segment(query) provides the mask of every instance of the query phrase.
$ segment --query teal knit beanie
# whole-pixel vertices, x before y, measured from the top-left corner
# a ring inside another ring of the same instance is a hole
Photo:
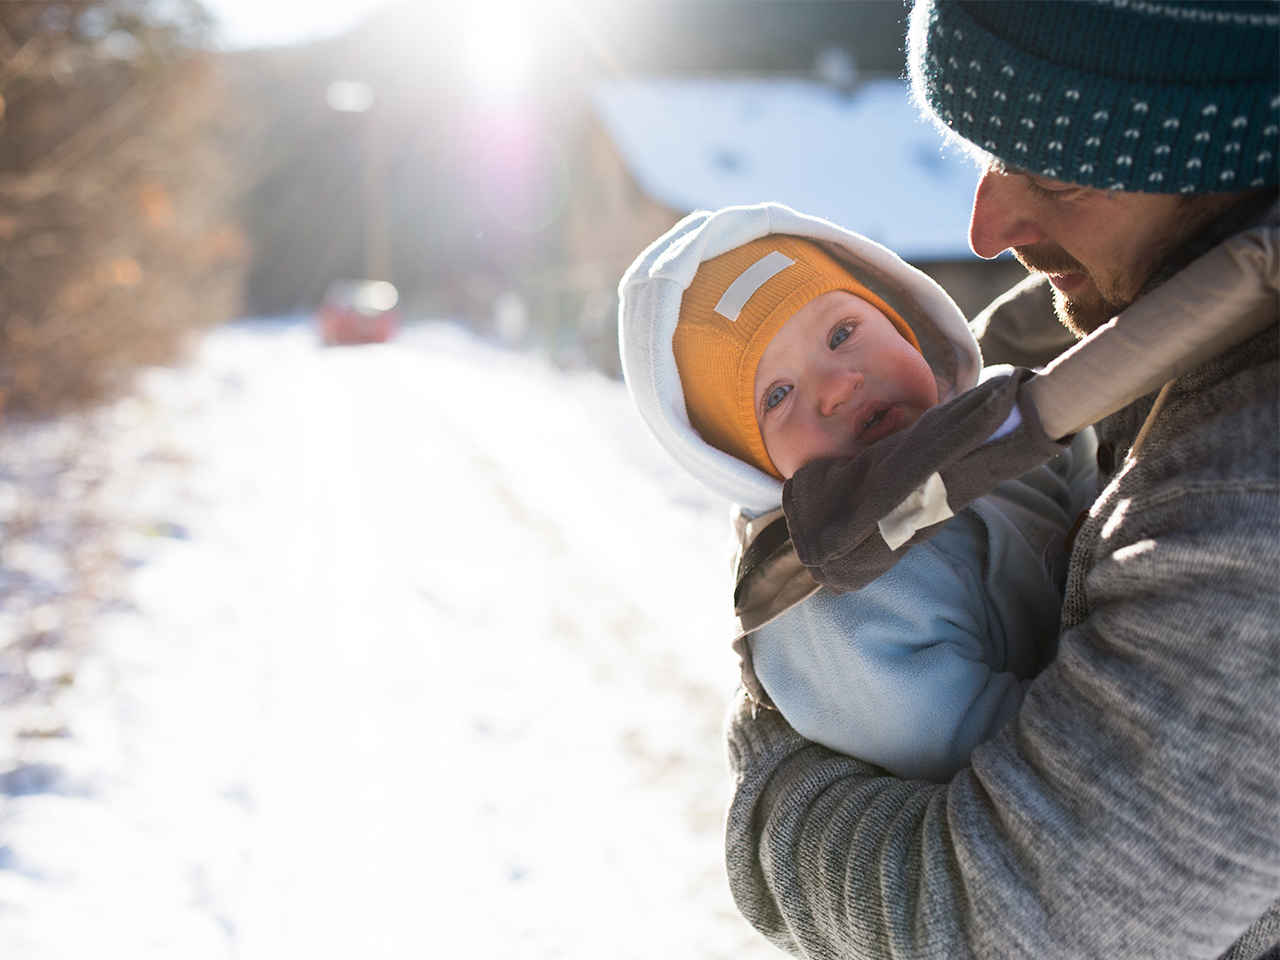
[[[1200,193],[1246,190],[1277,185],[1280,136],[1280,2],[1260,0],[916,0],[909,31],[909,69],[916,98],[935,120],[1010,166],[1091,187],[1159,193]]]

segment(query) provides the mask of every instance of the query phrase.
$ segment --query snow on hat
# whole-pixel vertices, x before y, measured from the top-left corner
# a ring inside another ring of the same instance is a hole
[[[908,36],[909,66],[915,98],[936,122],[1013,167],[1091,187],[1158,193],[1201,193],[1277,186],[1280,136],[1280,5],[1273,0],[1143,0],[1098,0],[1088,3],[1044,0],[916,0]]]
[[[842,289],[864,299],[881,311],[917,350],[921,348],[913,331],[891,307],[856,279],[830,255],[815,244],[794,236],[770,235],[749,242],[701,263],[681,302],[672,347],[690,421],[697,432],[710,445],[781,479],[766,451],[757,420],[754,396],[755,373],[759,360],[775,334],[801,307],[821,294]]]

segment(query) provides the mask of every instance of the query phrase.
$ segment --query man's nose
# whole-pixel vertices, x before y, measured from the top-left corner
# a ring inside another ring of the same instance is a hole
[[[819,382],[818,402],[821,414],[825,417],[831,416],[841,405],[850,401],[862,385],[865,379],[862,373],[841,368],[834,368],[825,372]]]
[[[1043,240],[1045,236],[1033,217],[1027,187],[1019,176],[1000,173],[989,167],[979,181],[975,194],[969,230],[969,242],[974,253],[985,259],[992,259],[1010,247],[1031,245]]]

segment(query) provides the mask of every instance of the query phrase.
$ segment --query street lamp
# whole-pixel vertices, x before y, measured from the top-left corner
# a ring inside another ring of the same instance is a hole
[[[331,108],[339,112],[365,113],[373,106],[375,99],[374,93],[370,85],[361,81],[333,81],[326,90],[326,101]]]

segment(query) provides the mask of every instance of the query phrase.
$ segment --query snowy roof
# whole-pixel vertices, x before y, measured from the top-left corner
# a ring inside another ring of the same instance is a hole
[[[777,201],[852,229],[915,261],[971,259],[966,230],[978,171],[952,148],[943,153],[941,137],[909,101],[907,83],[895,80],[870,81],[846,96],[832,87],[802,79],[732,78],[652,79],[615,80],[600,85],[592,94],[596,113],[642,190],[662,204],[682,213],[737,204]]]

